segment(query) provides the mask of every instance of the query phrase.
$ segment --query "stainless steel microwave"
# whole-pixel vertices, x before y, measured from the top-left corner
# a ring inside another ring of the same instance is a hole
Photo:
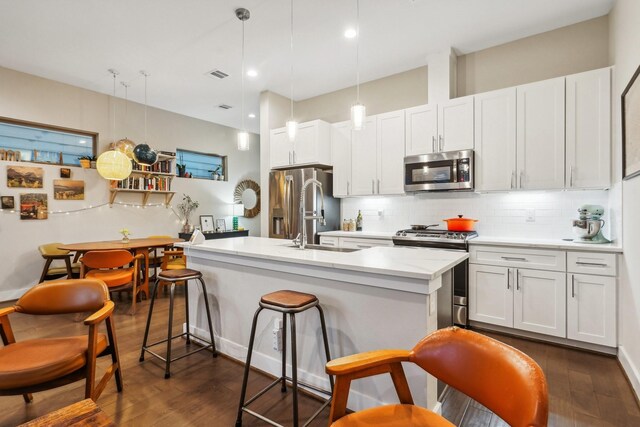
[[[427,191],[447,191],[464,190],[468,191],[474,189],[474,150],[463,150],[404,157],[405,177],[404,188],[406,192]]]

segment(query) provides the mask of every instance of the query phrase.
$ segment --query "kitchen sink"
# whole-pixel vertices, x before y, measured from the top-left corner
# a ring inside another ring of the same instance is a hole
[[[326,246],[317,244],[308,244],[306,245],[305,246],[305,250],[308,249],[324,251],[335,252],[341,252],[346,253],[358,251],[361,249],[353,248],[346,248]],[[298,248],[297,244],[292,246]]]

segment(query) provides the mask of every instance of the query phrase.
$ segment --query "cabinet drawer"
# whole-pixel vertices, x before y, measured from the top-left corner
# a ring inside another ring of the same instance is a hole
[[[369,239],[347,238],[340,238],[340,246],[344,248],[363,249],[379,246],[393,246],[393,242],[391,240],[377,239]]]
[[[470,248],[470,263],[502,266],[535,269],[542,269],[550,271],[566,271],[566,257],[564,251],[530,249],[494,246],[484,246],[472,245]]]
[[[339,239],[338,237],[330,236],[322,236],[321,234],[320,239],[320,245],[336,247],[339,247]]]
[[[591,274],[609,276],[615,276],[617,271],[616,258],[616,254],[606,253],[576,252],[567,252],[567,266],[568,272],[573,273]]]

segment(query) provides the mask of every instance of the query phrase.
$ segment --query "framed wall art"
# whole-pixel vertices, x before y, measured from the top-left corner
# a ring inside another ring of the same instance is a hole
[[[15,207],[15,203],[14,196],[1,196],[0,199],[1,205],[1,209],[14,209]]]
[[[207,233],[214,232],[214,219],[212,215],[200,215],[200,222],[201,230],[203,233]]]
[[[640,66],[634,74],[621,96],[622,108],[622,159],[623,181],[640,175],[640,85],[637,81],[640,74]]]
[[[216,223],[215,231],[218,232],[222,232],[226,231],[226,224],[225,219],[216,219],[215,225]]]
[[[25,194],[20,194],[20,219],[25,220],[43,220],[48,218],[48,203],[47,194],[43,193],[27,193]]]
[[[44,173],[42,168],[38,167],[16,166],[7,166],[7,187],[32,188],[43,188],[43,177]]]
[[[61,168],[60,171],[60,178],[71,178],[71,169],[69,168]]]
[[[84,196],[85,182],[82,180],[67,180],[59,179],[53,181],[53,185],[54,197],[55,200],[84,200]]]

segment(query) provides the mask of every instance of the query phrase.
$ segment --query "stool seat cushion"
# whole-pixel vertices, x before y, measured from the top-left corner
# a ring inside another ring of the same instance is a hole
[[[128,268],[126,269],[102,270],[92,270],[86,273],[85,278],[99,279],[104,281],[109,288],[121,286],[129,283],[133,281],[134,272],[133,268]]]
[[[284,308],[293,309],[302,307],[317,301],[317,297],[315,295],[289,290],[281,290],[269,294],[263,295],[261,299],[261,303]]]
[[[369,427],[374,426],[397,427],[419,426],[440,427],[456,427],[444,418],[437,414],[424,408],[412,405],[402,404],[382,406],[368,409],[347,415],[339,419],[330,426],[333,427]]]
[[[164,270],[158,274],[159,279],[172,280],[179,280],[184,279],[188,277],[194,277],[201,276],[200,271],[184,268],[180,269]]]
[[[34,339],[16,343],[0,348],[0,390],[8,390],[40,384],[65,376],[85,366],[87,361],[88,340],[86,335],[80,336],[60,338]],[[97,345],[97,354],[102,353],[107,347],[107,337],[103,334],[98,334]]]

